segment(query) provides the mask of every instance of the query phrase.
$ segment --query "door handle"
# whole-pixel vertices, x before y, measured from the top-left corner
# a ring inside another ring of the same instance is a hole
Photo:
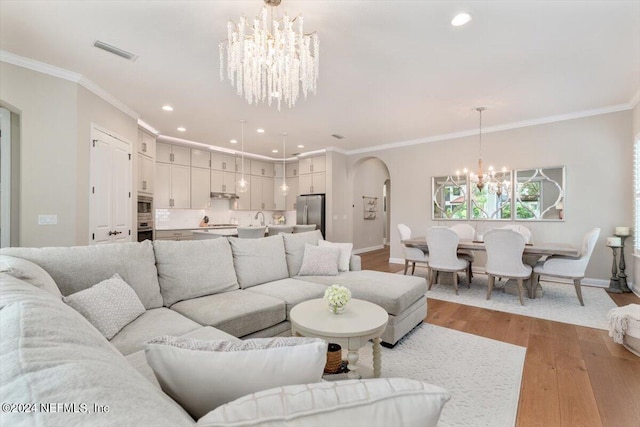
[[[110,236],[115,235],[122,234],[122,232],[116,231],[109,231],[108,234]]]

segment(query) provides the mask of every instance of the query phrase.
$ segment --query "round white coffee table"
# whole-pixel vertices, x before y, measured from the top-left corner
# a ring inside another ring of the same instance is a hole
[[[378,305],[361,300],[355,299],[350,300],[343,314],[333,314],[324,299],[315,299],[298,304],[291,310],[290,315],[293,335],[322,338],[329,342],[340,344],[344,348],[348,348],[348,365],[349,369],[348,378],[359,378],[357,362],[359,358],[358,350],[366,344],[368,340],[373,339],[373,359],[374,377],[380,377],[381,365],[380,337],[388,324],[388,313]]]

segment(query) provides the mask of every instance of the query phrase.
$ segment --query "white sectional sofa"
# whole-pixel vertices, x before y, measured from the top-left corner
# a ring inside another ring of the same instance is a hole
[[[382,339],[391,346],[426,317],[426,282],[421,278],[360,270],[359,257],[351,257],[350,271],[334,276],[298,276],[306,243],[317,245],[321,237],[319,231],[254,239],[219,239],[177,242],[163,241],[65,248],[5,248],[0,251],[0,264],[8,273],[0,273],[1,368],[0,399],[12,403],[91,403],[111,405],[111,412],[100,415],[63,411],[54,413],[2,411],[1,425],[99,425],[192,425],[196,422],[162,391],[145,358],[144,342],[164,334],[205,340],[268,337],[290,334],[289,312],[298,302],[322,297],[328,284],[339,283],[350,288],[354,297],[377,303],[387,310],[391,318]],[[345,393],[357,400],[341,399],[346,420],[383,411],[377,418],[365,416],[352,425],[378,425],[391,412],[410,404],[404,415],[398,414],[401,425],[436,425],[441,407],[449,397],[443,389],[413,380],[381,380],[310,384],[305,391],[313,401],[315,393]],[[73,294],[111,277],[116,273],[133,289],[146,310],[108,341],[84,317],[61,301],[61,297]],[[337,409],[331,406],[296,412],[296,405],[289,405],[278,422],[261,420],[258,412],[248,425],[301,425],[328,424]],[[210,414],[200,420],[199,425],[226,425]],[[277,392],[287,394],[288,387]]]

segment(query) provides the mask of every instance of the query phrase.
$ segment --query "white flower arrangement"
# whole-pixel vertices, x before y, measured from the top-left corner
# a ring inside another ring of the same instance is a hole
[[[345,287],[340,285],[334,284],[327,288],[324,294],[324,298],[331,307],[345,307],[351,298],[351,291]]]

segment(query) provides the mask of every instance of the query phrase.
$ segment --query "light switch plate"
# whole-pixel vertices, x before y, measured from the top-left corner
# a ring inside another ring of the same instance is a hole
[[[39,215],[38,218],[38,224],[41,225],[56,225],[57,223],[57,215]]]

